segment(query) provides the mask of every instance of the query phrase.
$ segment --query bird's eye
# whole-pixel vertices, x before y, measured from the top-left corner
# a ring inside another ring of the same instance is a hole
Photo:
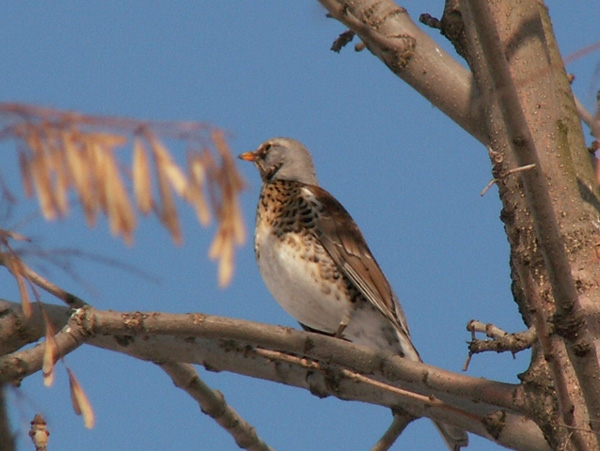
[[[265,157],[267,153],[271,150],[272,146],[271,142],[266,144],[264,144],[261,149],[261,152],[260,152],[263,157]]]

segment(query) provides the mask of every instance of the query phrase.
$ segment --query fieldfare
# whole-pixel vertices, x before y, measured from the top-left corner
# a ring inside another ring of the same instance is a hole
[[[407,323],[398,299],[371,252],[358,227],[343,206],[330,194],[318,185],[311,155],[301,143],[289,138],[274,138],[264,142],[256,151],[240,154],[239,159],[253,162],[261,175],[262,185],[256,216],[254,248],[260,272],[267,287],[279,304],[307,330],[339,337],[355,343],[392,352],[413,361],[422,361],[411,341]],[[453,426],[435,423],[450,449],[457,450],[469,443],[466,432]]]

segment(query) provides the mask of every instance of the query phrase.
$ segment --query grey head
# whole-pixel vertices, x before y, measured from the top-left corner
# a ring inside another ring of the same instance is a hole
[[[252,151],[241,154],[239,158],[246,161],[252,161],[258,169],[263,182],[279,180],[290,180],[312,185],[318,185],[313,163],[312,158],[308,150],[298,141],[290,138],[280,137],[276,137],[266,141],[260,145],[256,151]]]

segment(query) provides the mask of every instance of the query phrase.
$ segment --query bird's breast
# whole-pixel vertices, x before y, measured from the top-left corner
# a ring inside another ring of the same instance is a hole
[[[347,316],[352,306],[348,299],[346,287],[339,271],[326,252],[312,236],[305,236],[295,233],[286,233],[282,235],[273,232],[272,227],[264,223],[257,225],[255,236],[255,250],[260,273],[269,291],[286,312],[303,324],[320,331],[328,333],[334,333],[343,319]]]

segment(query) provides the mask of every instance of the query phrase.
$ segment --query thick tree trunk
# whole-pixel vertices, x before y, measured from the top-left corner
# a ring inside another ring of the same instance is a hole
[[[600,294],[598,283],[600,279],[598,215],[600,202],[574,101],[545,6],[541,2],[449,0],[446,4],[441,22],[428,18],[452,43],[471,68],[471,75],[453,69],[451,78],[437,86],[435,76],[441,68],[453,68],[446,53],[437,51],[439,62],[421,57],[423,50],[433,48],[430,39],[417,30],[404,9],[389,1],[352,1],[320,0],[332,15],[358,34],[372,53],[383,61],[393,72],[420,92],[488,148],[503,207],[501,215],[510,245],[514,297],[526,325],[536,327],[538,339],[534,344],[530,368],[521,376],[525,407],[541,428],[554,449],[597,449],[600,412],[600,372],[598,353]],[[488,431],[499,438],[505,432],[497,424]],[[433,82],[438,88],[433,95],[428,90]],[[468,103],[463,96],[468,92],[470,96]],[[461,105],[471,109],[463,112]]]
[[[487,106],[482,115],[490,131],[491,155],[503,205],[503,219],[511,247],[511,263],[515,298],[527,324],[536,325],[538,340],[530,371],[521,379],[539,394],[531,399],[531,409],[553,447],[564,449],[568,442],[576,449],[598,449],[597,436],[586,431],[591,429],[596,432],[599,425],[594,419],[599,417],[600,384],[595,328],[598,304],[588,300],[599,298],[596,247],[599,232],[595,226],[597,199],[589,157],[562,61],[560,57],[545,8],[536,2],[461,2],[460,6],[465,26],[466,49],[476,82]],[[534,169],[506,176],[510,169],[534,163]]]

